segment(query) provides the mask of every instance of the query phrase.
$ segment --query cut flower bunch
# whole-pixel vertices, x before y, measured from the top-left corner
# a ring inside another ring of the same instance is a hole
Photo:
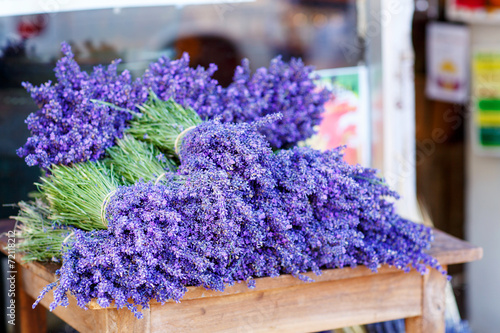
[[[63,57],[56,66],[57,84],[49,82],[39,87],[25,84],[40,109],[28,117],[27,123],[32,135],[18,153],[30,165],[39,165],[45,173],[40,182],[36,201],[19,203],[17,235],[25,240],[19,244],[28,259],[62,261],[58,281],[44,288],[34,307],[53,288],[54,300],[50,307],[68,306],[70,293],[83,309],[94,298],[101,307],[126,307],[138,317],[153,299],[161,303],[181,300],[189,285],[222,291],[229,285],[243,280],[252,288],[259,277],[287,274],[309,281],[303,273],[311,271],[321,275],[321,269],[363,265],[374,271],[385,263],[409,272],[412,267],[424,275],[430,267],[445,273],[436,260],[425,252],[433,238],[431,229],[404,219],[396,213],[392,199],[399,197],[376,174],[376,170],[346,163],[343,159],[342,147],[324,152],[296,145],[312,135],[321,118],[322,106],[329,96],[329,92],[315,88],[311,69],[297,59],[287,63],[276,57],[267,68],[260,68],[252,75],[246,60],[236,70],[233,83],[224,89],[211,77],[217,68],[189,68],[187,54],[177,61],[163,58],[152,64],[143,76],[133,81],[127,71],[117,74],[116,61],[107,68],[99,66],[90,74],[81,71],[68,45],[63,43]]]

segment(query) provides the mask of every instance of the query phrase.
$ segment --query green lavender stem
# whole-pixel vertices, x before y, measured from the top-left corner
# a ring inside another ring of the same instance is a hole
[[[69,242],[68,236],[72,233],[71,229],[65,226],[60,226],[49,219],[48,217],[51,213],[49,205],[40,198],[33,201],[26,202],[22,201],[18,203],[19,211],[18,215],[9,217],[19,222],[16,225],[16,238],[20,240],[16,245],[18,251],[24,254],[23,261],[59,261],[62,257],[63,242]]]
[[[186,129],[201,124],[202,121],[198,114],[191,108],[184,108],[171,99],[167,101],[162,101],[152,93],[146,103],[138,107],[142,113],[139,117],[137,114],[130,123],[130,128],[126,131],[136,138],[151,143],[167,153],[172,155],[176,154],[175,149],[175,142],[180,133]]]
[[[123,183],[131,185],[142,179],[144,181],[155,180],[167,171],[175,171],[176,167],[175,163],[170,159],[166,158],[160,151],[151,144],[137,140],[129,135],[127,135],[122,139],[117,140],[117,144],[107,150],[109,158],[104,162],[113,169],[116,175],[122,178]]]
[[[71,225],[77,228],[89,231],[95,229],[103,229],[107,228],[107,222],[102,219],[102,210],[105,204],[104,201],[108,194],[116,190],[118,183],[115,178],[112,170],[106,167],[104,163],[100,162],[87,162],[68,166],[53,166],[51,170],[51,175],[46,177],[41,177],[41,183],[37,184],[40,190],[46,197],[51,209],[52,213],[49,217],[52,220],[56,220],[65,225]]]

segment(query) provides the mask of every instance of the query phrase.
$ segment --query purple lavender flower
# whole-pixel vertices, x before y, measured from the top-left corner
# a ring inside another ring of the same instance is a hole
[[[199,125],[184,136],[179,153],[181,164],[179,171],[182,174],[188,174],[198,170],[220,169],[226,172],[233,178],[248,182],[255,182],[265,188],[273,187],[275,180],[272,176],[272,160],[273,152],[264,136],[257,132],[258,128],[264,127],[277,119],[279,115],[272,116],[253,123],[242,123],[238,124],[226,123],[221,123],[220,119],[205,122]]]
[[[431,228],[402,219],[396,212],[390,197],[396,198],[399,196],[387,186],[384,181],[376,176],[376,170],[350,165],[342,159],[342,147],[325,152],[321,152],[308,148],[295,148],[291,150],[278,152],[278,164],[276,168],[278,183],[286,201],[290,203],[288,213],[293,215],[294,226],[300,237],[309,241],[302,252],[308,254],[313,262],[320,267],[334,268],[362,264],[375,271],[379,265],[388,264],[407,271],[412,267],[424,274],[427,270],[426,265],[445,273],[434,258],[425,253],[433,238]]]
[[[205,69],[199,65],[196,69],[189,67],[189,56],[185,52],[179,60],[171,60],[166,57],[161,57],[157,62],[150,64],[148,68],[141,78],[141,86],[138,92],[143,101],[147,101],[150,89],[161,99],[166,101],[171,98],[184,107],[191,107],[201,115],[205,120],[207,115],[218,114],[221,108],[220,99],[223,89],[212,76],[217,69],[216,64],[211,64],[209,68]]]
[[[282,62],[281,57],[274,58],[271,62],[269,69],[260,68],[251,76],[248,59],[243,60],[242,65],[237,67],[234,77],[234,82],[226,88],[222,88],[212,76],[216,69],[215,65],[211,66],[206,70],[201,67],[194,69],[189,67],[189,56],[185,53],[181,59],[173,60],[163,57],[151,65],[142,78],[142,86],[141,94],[144,101],[147,97],[150,88],[163,100],[173,99],[184,107],[191,107],[206,121],[220,116],[222,121],[235,123],[252,122],[270,114],[282,113],[283,118],[279,121],[262,126],[258,131],[265,135],[273,148],[283,148],[295,145],[299,141],[307,139],[315,133],[314,127],[320,123],[323,106],[331,94],[325,90],[318,91],[311,75],[313,69],[309,66],[305,66],[301,60],[295,58],[289,63]]]
[[[78,306],[85,309],[88,303],[94,298],[101,307],[108,307],[113,301],[118,308],[126,307],[140,319],[143,315],[137,310],[138,305],[148,309],[150,299],[157,299],[160,303],[170,299],[178,300],[185,294],[186,288],[173,277],[176,273],[175,267],[167,267],[161,262],[161,258],[151,258],[155,253],[148,254],[133,246],[130,238],[116,237],[107,230],[103,230],[88,232],[77,230],[74,236],[74,241],[63,255],[63,266],[56,272],[60,277],[57,286],[51,284],[47,289],[55,287],[54,294],[54,300],[49,307],[52,312],[57,306],[66,306],[70,303],[67,296],[68,292],[75,296]],[[37,299],[36,305],[43,295]],[[128,303],[129,298],[134,303]],[[44,293],[48,291],[44,289]]]
[[[89,74],[80,69],[68,44],[62,42],[62,51],[64,55],[58,62],[54,70],[57,78],[57,83],[48,82],[37,87],[27,83],[22,83],[40,108],[25,120],[32,135],[23,147],[19,148],[17,152],[20,157],[24,157],[28,165],[32,166],[37,165],[46,169],[52,164],[68,164],[90,160],[94,162],[105,155],[105,149],[113,145],[115,138],[121,138],[127,122],[131,117],[130,113],[90,101],[94,99],[111,103],[120,107],[128,109],[133,109],[140,98],[136,84],[132,82],[129,71],[117,74],[117,67],[119,60],[114,62],[106,68],[99,66],[95,67],[93,72]]]
[[[324,152],[297,147],[274,154],[272,148],[287,148],[312,135],[321,118],[322,106],[329,96],[326,91],[317,91],[311,77],[312,70],[297,59],[285,64],[279,57],[274,59],[268,69],[261,68],[251,75],[247,59],[236,70],[233,83],[224,90],[212,77],[216,67],[190,69],[188,55],[173,61],[163,57],[150,66],[142,78],[133,82],[128,72],[117,73],[117,61],[107,67],[97,66],[90,74],[80,70],[68,44],[62,44],[64,56],[55,67],[57,83],[48,82],[36,88],[28,83],[23,84],[41,109],[28,117],[27,124],[33,135],[17,152],[29,164],[48,168],[53,164],[65,164],[100,159],[122,134],[131,116],[127,111],[146,101],[151,90],[163,100],[174,99],[183,106],[195,109],[206,121],[182,136],[179,156],[181,163],[177,173],[167,172],[157,184],[139,182],[131,186],[118,188],[106,206],[107,230],[85,232],[77,229],[64,253],[59,282],[46,287],[35,304],[54,286],[54,301],[49,308],[68,305],[68,291],[75,296],[79,306],[84,308],[92,298],[105,308],[113,301],[119,308],[126,307],[141,318],[137,306],[147,307],[152,298],[162,303],[171,299],[179,301],[190,285],[220,290],[237,281],[247,281],[250,287],[254,278],[287,273],[305,279],[301,273],[311,270],[319,274],[321,269],[363,264],[373,270],[385,263],[406,271],[413,267],[423,274],[429,266],[444,272],[435,259],[425,253],[433,237],[431,229],[402,219],[396,212],[390,198],[398,198],[376,174],[376,170],[350,165],[343,161],[342,148]],[[93,99],[119,106],[114,108]]]
[[[284,118],[260,129],[273,148],[286,148],[294,145],[298,142],[307,139],[315,133],[314,126],[319,125],[322,118],[323,104],[330,98],[330,93],[326,90],[318,91],[312,77],[312,67],[304,65],[300,59],[292,59],[289,63],[283,62],[280,55],[271,61],[269,68],[260,68],[251,76],[248,59],[243,60],[242,65],[237,67],[232,84],[226,89],[222,98],[222,116],[224,121],[237,122],[250,122],[269,114],[281,113]],[[209,118],[214,116],[207,114]],[[203,119],[204,114],[200,113]]]
[[[288,65],[278,57],[271,62],[269,69],[261,68],[251,76],[247,59],[236,70],[233,83],[225,90],[211,77],[216,70],[215,64],[206,69],[199,67],[195,69],[189,67],[189,57],[185,53],[180,60],[170,60],[164,57],[153,63],[140,79],[133,82],[128,71],[117,74],[118,59],[107,67],[97,66],[90,74],[80,69],[68,44],[62,43],[63,56],[58,62],[55,69],[57,83],[48,82],[37,87],[27,83],[23,84],[40,109],[29,116],[26,121],[32,135],[17,152],[30,166],[37,165],[46,169],[52,164],[70,164],[75,162],[94,161],[103,157],[106,149],[114,144],[116,138],[121,138],[131,114],[123,109],[135,110],[137,105],[146,102],[150,89],[164,100],[172,98],[185,107],[192,107],[204,120],[220,116],[224,122],[251,122],[270,114],[283,113],[283,120],[262,126],[259,130],[275,148],[289,147],[311,136],[320,120],[324,104],[330,95],[325,90],[317,92],[311,76],[312,68],[306,66],[299,60],[292,60]],[[115,104],[117,109],[91,100]]]

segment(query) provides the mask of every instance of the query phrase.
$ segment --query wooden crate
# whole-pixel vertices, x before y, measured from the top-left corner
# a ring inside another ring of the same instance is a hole
[[[446,278],[434,270],[423,276],[414,271],[407,273],[385,266],[381,267],[378,273],[373,273],[365,267],[324,270],[322,275],[306,274],[316,281],[308,284],[288,275],[284,275],[277,278],[259,278],[255,289],[248,289],[245,283],[236,284],[221,292],[210,291],[200,287],[190,287],[181,303],[169,302],[163,305],[151,301],[149,309],[143,309],[144,319],[137,319],[126,309],[100,308],[95,302],[91,302],[87,311],[77,307],[75,299],[71,299],[68,308],[58,307],[53,311],[56,315],[80,332],[310,332],[402,318],[406,318],[407,332],[444,332],[445,289]],[[19,285],[16,291],[18,306],[18,324],[23,332],[45,332],[43,307],[32,310],[31,305],[44,286],[56,280],[54,273],[57,266],[37,263],[19,264],[17,274]],[[444,266],[478,260],[482,255],[482,249],[436,230],[436,239],[430,252]],[[54,300],[50,292],[39,304],[46,307]]]

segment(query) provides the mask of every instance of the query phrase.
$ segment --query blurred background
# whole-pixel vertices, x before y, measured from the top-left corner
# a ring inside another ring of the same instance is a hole
[[[484,247],[484,260],[475,263],[450,267],[454,293],[462,318],[468,320],[473,332],[496,332],[500,326],[500,265],[496,265],[500,254],[500,118],[500,71],[500,15],[496,8],[499,0],[267,0],[245,1],[86,1],[0,0],[0,204],[10,204],[26,199],[39,175],[39,169],[29,167],[16,154],[16,149],[24,144],[29,134],[23,120],[37,108],[20,83],[27,81],[37,85],[54,79],[53,68],[60,55],[60,42],[65,41],[71,45],[79,64],[85,69],[120,58],[122,70],[126,68],[135,76],[141,75],[149,64],[164,55],[177,59],[184,51],[189,53],[192,66],[216,64],[219,68],[214,77],[223,85],[231,83],[234,70],[243,58],[249,58],[252,70],[267,65],[274,56],[281,55],[286,59],[299,56],[307,64],[314,65],[320,78],[318,83],[334,90],[334,98],[327,103],[324,120],[310,144],[324,150],[346,143],[346,160],[378,168],[402,197],[398,205],[401,215],[420,221],[422,208],[438,229]],[[71,330],[49,316],[49,326],[53,332]],[[0,220],[17,213],[13,206],[0,206]],[[5,328],[5,315],[0,321]]]

